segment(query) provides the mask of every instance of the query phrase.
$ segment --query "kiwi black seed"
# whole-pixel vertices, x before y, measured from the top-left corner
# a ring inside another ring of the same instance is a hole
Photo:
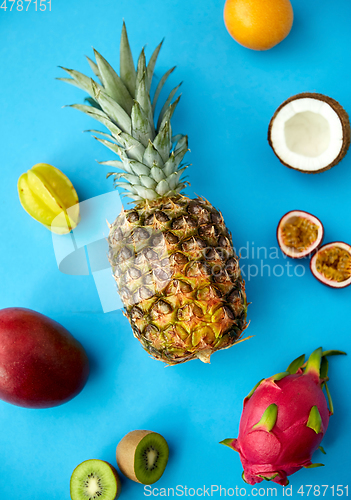
[[[163,473],[167,464],[169,452],[168,445],[165,439],[159,434],[154,432],[143,430],[137,430],[129,433],[119,443],[116,451],[117,463],[122,473],[132,480],[144,484],[152,484],[159,480]]]
[[[112,465],[104,461],[95,459],[91,459],[83,462],[75,468],[72,474],[70,484],[70,492],[72,500],[113,500],[117,499],[120,493],[121,487],[120,479],[116,470]]]

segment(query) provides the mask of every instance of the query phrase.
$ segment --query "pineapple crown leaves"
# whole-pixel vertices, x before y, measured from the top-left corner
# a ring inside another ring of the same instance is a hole
[[[126,191],[125,195],[137,202],[172,196],[182,192],[187,184],[182,176],[189,165],[181,163],[188,149],[188,137],[181,134],[172,137],[171,119],[180,99],[180,95],[174,100],[181,84],[172,89],[164,103],[160,105],[161,109],[156,121],[155,115],[161,92],[168,78],[176,67],[169,69],[161,78],[151,100],[150,93],[156,63],[163,41],[156,47],[147,64],[143,47],[135,67],[125,25],[123,21],[120,48],[120,70],[119,75],[99,52],[94,49],[95,61],[87,57],[90,67],[98,81],[72,69],[62,68],[70,77],[58,79],[84,90],[89,96],[85,99],[87,104],[73,104],[72,107],[95,119],[107,128],[109,133],[91,130],[95,139],[119,156],[120,160],[105,161],[99,163],[117,168],[118,172],[110,172],[107,177],[113,176],[115,187],[122,188]]]

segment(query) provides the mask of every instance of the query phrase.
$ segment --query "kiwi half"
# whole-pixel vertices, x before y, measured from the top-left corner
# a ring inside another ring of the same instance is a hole
[[[143,430],[136,430],[127,434],[120,442],[117,447],[116,453],[117,463],[119,468],[123,474],[133,481],[144,484],[152,484],[159,480],[163,473],[167,464],[169,453],[168,445],[165,439],[159,434],[151,431]]]
[[[104,461],[96,459],[92,459],[83,462],[75,468],[72,474],[70,484],[70,492],[72,500],[93,500],[97,499],[102,500],[114,500],[118,498],[121,490],[121,483],[116,469],[111,465]]]

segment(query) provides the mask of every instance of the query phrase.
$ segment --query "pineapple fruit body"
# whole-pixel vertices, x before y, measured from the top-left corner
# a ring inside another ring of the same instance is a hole
[[[135,336],[152,356],[169,364],[176,364],[196,358],[208,363],[213,351],[229,347],[238,341],[246,326],[246,298],[244,285],[230,235],[221,215],[210,203],[201,198],[192,200],[181,194],[187,184],[182,177],[189,165],[182,162],[188,150],[188,137],[182,134],[172,135],[171,119],[180,99],[179,95],[174,101],[179,85],[170,92],[163,105],[159,106],[163,88],[174,67],[160,78],[151,98],[155,64],[163,42],[157,46],[147,64],[143,48],[135,68],[125,27],[123,23],[120,50],[120,76],[98,52],[94,51],[96,62],[87,59],[97,81],[77,71],[63,68],[70,77],[62,80],[80,88],[89,94],[88,104],[76,104],[72,106],[107,127],[109,133],[92,130],[95,138],[118,156],[119,160],[101,162],[118,170],[107,175],[113,177],[115,187],[124,190],[126,196],[135,202],[135,208],[123,211],[112,225],[109,237],[109,258],[121,297]]]
[[[246,296],[237,258],[234,252],[231,237],[220,212],[204,199],[198,198],[194,200],[179,195],[168,199],[160,199],[152,203],[141,204],[132,209],[122,212],[111,227],[109,238],[109,258],[122,300],[135,337],[140,341],[146,351],[156,358],[168,364],[177,364],[196,358],[208,363],[213,351],[230,347],[239,339],[242,332],[246,327]]]

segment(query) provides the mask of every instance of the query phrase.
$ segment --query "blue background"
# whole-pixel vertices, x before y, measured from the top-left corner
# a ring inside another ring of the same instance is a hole
[[[62,323],[84,345],[91,361],[91,376],[82,394],[63,406],[47,410],[28,410],[0,402],[1,497],[12,499],[69,499],[69,478],[76,464],[90,458],[100,458],[115,464],[115,446],[131,429],[150,429],[162,433],[170,444],[170,462],[157,487],[217,485],[250,489],[240,478],[242,470],[238,455],[217,443],[224,438],[237,436],[243,398],[260,378],[284,370],[292,359],[319,346],[350,351],[350,309],[351,289],[335,290],[322,286],[309,272],[307,261],[299,269],[294,262],[287,276],[287,260],[280,255],[262,260],[264,264],[285,266],[283,277],[265,274],[247,280],[251,340],[213,356],[211,365],[193,362],[169,369],[149,358],[133,336],[129,324],[120,311],[103,314],[92,276],[70,276],[58,272],[50,232],[30,218],[20,206],[16,189],[17,178],[38,161],[53,164],[69,176],[82,200],[112,191],[112,182],[104,180],[107,169],[94,161],[112,159],[108,151],[81,130],[98,127],[86,116],[62,105],[83,101],[83,92],[55,80],[61,74],[58,64],[90,73],[84,55],[92,55],[92,45],[118,68],[120,30],[124,16],[135,57],[146,42],[146,56],[166,36],[156,69],[157,78],[173,65],[178,65],[168,84],[168,91],[183,79],[182,98],[173,121],[173,131],[189,134],[190,194],[199,193],[220,208],[231,231],[236,248],[276,247],[275,232],[278,220],[285,212],[297,208],[312,212],[325,223],[325,242],[336,240],[351,242],[350,208],[351,155],[330,171],[312,177],[284,168],[274,155],[266,140],[268,123],[276,108],[287,98],[302,91],[316,91],[333,96],[351,113],[350,17],[351,3],[346,0],[309,2],[293,0],[295,19],[291,34],[278,46],[267,52],[253,52],[238,45],[227,33],[222,19],[223,1],[155,0],[84,1],[52,0],[52,12],[35,12],[33,4],[26,12],[0,10],[0,124],[1,274],[0,307],[20,306],[34,309]],[[326,463],[324,468],[301,471],[290,478],[295,498],[300,498],[296,491],[303,484],[348,484],[351,437],[349,385],[350,357],[331,358],[330,373],[335,412],[323,443],[328,455],[315,454],[314,461]],[[124,478],[122,498],[143,499],[143,487]],[[261,259],[243,252],[242,266],[261,265]]]

